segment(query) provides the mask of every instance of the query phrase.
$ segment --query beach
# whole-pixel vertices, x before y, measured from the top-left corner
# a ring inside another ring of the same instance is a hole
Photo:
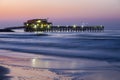
[[[0,73],[2,80],[59,80],[57,79],[64,80],[69,80],[70,78],[71,77],[66,77],[58,75],[54,72],[53,72],[48,69],[44,69],[40,68],[32,67],[31,66],[26,64],[28,61],[29,63],[29,59],[17,57],[16,59],[14,55],[14,57],[3,56],[3,55],[1,56],[0,54]]]
[[[27,67],[21,66],[23,67],[19,66],[11,65],[2,64],[2,66],[9,68],[10,72],[11,73],[6,74],[6,76],[1,76],[4,77],[2,80],[9,80],[7,79],[14,80],[53,80],[58,76],[56,74],[51,72],[47,70],[40,69]]]
[[[36,57],[39,55],[26,54],[26,56],[19,56],[24,54],[22,54],[17,52],[15,52],[7,51],[3,50],[0,50],[0,51],[4,53],[4,54],[1,54],[0,52],[0,70],[4,71],[0,73],[2,77],[1,77],[2,79],[0,80],[118,80],[120,79],[119,75],[120,73],[120,69],[117,67],[109,67],[111,66],[105,67],[106,66],[102,67],[99,66],[91,68],[89,67],[87,66],[91,66],[89,64],[84,61],[86,64],[84,64],[84,66],[86,66],[89,68],[73,69],[69,69],[69,66],[68,69],[59,69],[49,68],[45,68],[35,67],[29,64],[29,62],[30,62],[32,58]],[[102,63],[99,62],[99,63],[95,65],[98,65]],[[90,64],[93,64],[92,61]],[[5,55],[6,52],[7,56]],[[64,63],[62,66],[65,65]],[[43,58],[42,55],[41,58]],[[40,59],[40,56],[39,57]],[[83,65],[83,62],[82,64]]]

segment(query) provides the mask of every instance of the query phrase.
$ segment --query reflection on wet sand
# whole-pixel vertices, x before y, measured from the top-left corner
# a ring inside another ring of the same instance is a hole
[[[10,57],[0,56],[0,65],[6,67],[10,69],[11,71],[9,75],[10,76],[12,76],[12,80],[46,80],[119,80],[120,78],[119,73],[120,75],[120,68],[114,66],[110,63],[102,61],[98,61],[83,59],[68,59],[59,57],[41,56],[36,55],[32,56],[26,54],[26,57],[25,55],[21,57],[20,56],[16,57],[15,56]],[[48,69],[43,69],[45,68],[50,68]],[[17,55],[19,54],[21,53],[17,53]],[[8,54],[7,52],[6,54]],[[11,52],[10,54],[12,54]]]
[[[46,61],[44,62],[38,58],[35,58],[31,59],[32,68],[33,67],[49,67],[50,65],[49,61]]]
[[[79,63],[78,65],[78,62],[74,61],[62,60],[62,61],[58,59],[55,59],[54,61],[50,59],[43,59],[35,57],[36,58],[32,58],[31,61],[31,66],[34,67],[48,68],[64,69],[67,68],[73,69],[77,67],[78,67]],[[82,64],[82,63],[81,62],[81,64]],[[63,64],[65,65],[62,65]]]
[[[31,57],[30,63],[32,67],[47,68],[52,69],[50,68],[57,69],[75,69],[75,70],[79,69],[77,70],[81,69],[79,70],[84,69],[97,69],[104,68],[100,66],[111,66],[108,62],[98,61],[89,60],[85,59],[86,60],[82,59],[70,59],[58,57],[48,57],[44,58],[38,57],[33,57],[32,59]],[[100,64],[97,64],[98,63]]]
[[[58,75],[61,76],[59,75],[63,75],[71,78],[69,79],[72,80],[118,80],[120,79],[119,74],[120,72],[119,71],[120,69],[118,68],[113,67],[107,64],[109,63],[105,62],[101,62],[104,63],[104,66],[98,66],[101,65],[100,62],[98,61],[96,62],[92,62],[91,60],[91,64],[90,61],[81,60],[82,61],[74,60],[73,58],[73,61],[70,61],[65,59],[65,61],[63,58],[62,62],[60,59],[59,61],[59,58],[54,60],[54,61],[50,59],[43,59],[35,57],[36,58],[32,58],[31,61],[33,67],[38,67],[51,68],[53,68],[49,70],[53,72],[54,72]],[[112,78],[112,76],[113,74],[114,78]],[[100,63],[98,64],[97,64],[98,62]],[[92,67],[89,66],[93,65],[92,66]],[[90,64],[88,64],[89,62]]]

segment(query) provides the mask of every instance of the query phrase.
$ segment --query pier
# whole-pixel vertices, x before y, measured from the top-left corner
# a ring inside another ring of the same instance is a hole
[[[94,32],[103,31],[104,30],[104,26],[83,26],[85,27],[79,26],[51,26],[48,28],[25,28],[25,31],[28,32],[40,32],[38,31],[43,32],[81,32],[86,31],[91,32],[96,31]]]
[[[28,20],[28,21],[24,23],[25,31],[26,32],[78,32],[87,31],[91,32],[96,31],[103,31],[104,30],[104,26],[100,25],[101,26],[82,26],[84,25],[80,26],[75,26],[77,25],[69,26],[61,26],[57,25],[57,26],[52,25],[52,23],[47,21],[47,19],[35,19],[31,20]]]
[[[68,26],[61,26],[59,25],[55,26],[51,23],[53,22],[48,22],[48,20],[46,19],[31,19],[33,20],[29,20],[23,23],[25,24],[23,26],[9,27],[2,29],[0,29],[0,32],[14,32],[15,29],[24,29],[25,32],[86,32],[84,31],[91,32],[99,32],[104,31],[104,26],[103,25],[97,26],[87,26],[83,25],[79,26],[75,25],[70,26],[66,25]]]

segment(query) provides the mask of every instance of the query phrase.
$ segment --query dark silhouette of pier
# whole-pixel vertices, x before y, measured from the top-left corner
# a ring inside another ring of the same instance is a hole
[[[83,26],[85,27],[79,26],[52,26],[49,28],[43,28],[45,29],[37,28],[26,28],[25,26],[21,26],[17,27],[18,26],[14,27],[10,27],[2,29],[0,29],[0,32],[14,32],[15,29],[24,29],[25,32],[85,32],[83,31],[93,32],[94,31],[95,32],[99,32],[104,30],[104,26]]]
[[[24,29],[26,27],[24,26],[18,26],[14,27],[11,27],[3,28],[8,30],[17,29]]]
[[[0,32],[14,32],[14,29],[24,29],[26,27],[24,26],[18,26],[20,27],[14,26],[16,27],[9,27],[2,29],[0,29]]]
[[[99,32],[104,30],[104,26],[100,25],[101,26],[87,26],[83,25],[79,26],[74,25],[72,26],[58,26],[60,25],[56,26],[52,25],[52,22],[48,22],[47,19],[31,19],[33,20],[29,20],[23,24],[25,25],[23,26],[9,27],[2,29],[0,29],[0,32],[14,32],[15,29],[24,29],[25,32],[82,32],[86,31],[91,32],[96,31],[94,32]]]
[[[40,32],[38,31],[43,32],[82,32],[86,31],[90,32],[97,31],[103,31],[104,29],[104,27],[103,26],[99,27],[101,26],[92,27],[94,26],[83,26],[85,27],[77,26],[76,27],[70,26],[52,26],[49,28],[43,28],[45,29],[37,28],[25,28],[25,31],[28,32]]]
[[[58,26],[60,25],[56,26],[52,25],[52,22],[48,22],[48,20],[46,19],[31,19],[33,20],[28,20],[28,21],[24,23],[26,33],[27,32],[76,32],[87,31],[91,32],[92,31],[103,31],[104,30],[104,26],[100,25],[101,26],[87,26],[83,25],[79,26],[74,25],[72,26]]]

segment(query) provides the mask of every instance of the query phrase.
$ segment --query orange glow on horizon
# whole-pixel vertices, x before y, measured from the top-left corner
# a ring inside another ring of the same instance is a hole
[[[119,17],[120,11],[119,1],[117,0],[102,0],[98,1],[94,0],[50,0],[26,0],[22,1],[18,0],[3,0],[1,1],[0,2],[0,11],[1,9],[0,15],[1,19],[5,19],[10,18],[10,19],[25,18],[33,17],[38,18],[42,17],[65,18],[99,18],[103,17],[104,18],[115,17]]]

